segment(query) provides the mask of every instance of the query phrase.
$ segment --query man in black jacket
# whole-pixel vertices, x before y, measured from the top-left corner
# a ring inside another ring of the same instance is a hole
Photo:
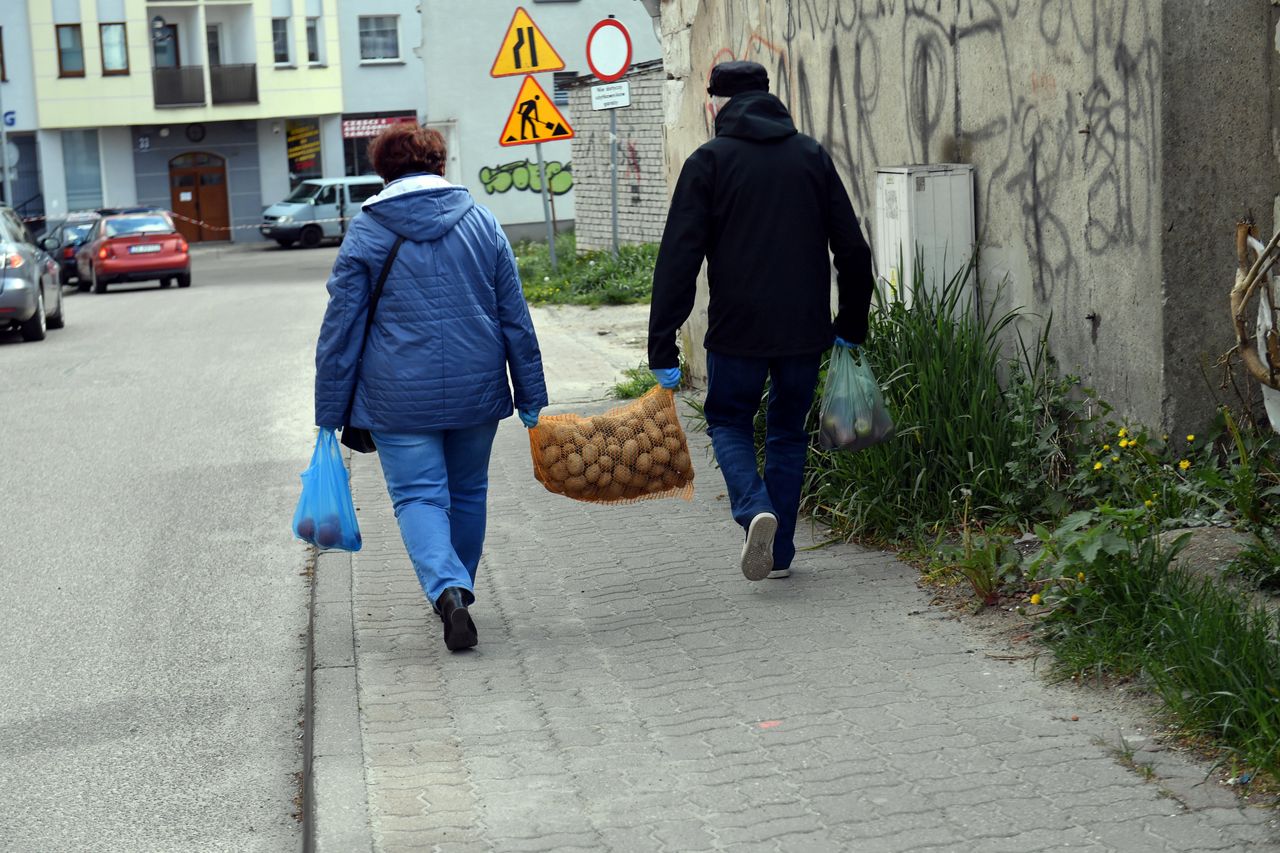
[[[649,331],[649,364],[663,387],[679,387],[680,375],[676,333],[694,306],[696,279],[704,258],[708,261],[710,297],[706,338],[708,381],[705,412],[712,443],[728,489],[734,519],[747,531],[739,565],[748,580],[789,576],[807,446],[806,418],[812,402],[822,355],[833,343],[856,348],[865,338],[873,284],[870,253],[846,191],[829,155],[814,139],[798,132],[784,104],[768,92],[768,72],[758,63],[735,61],[713,67],[708,92],[721,107],[715,117],[716,137],[689,156],[678,180],[656,263]],[[767,378],[769,385],[764,477],[758,472],[753,423]],[[838,315],[831,321],[831,256],[838,275]]]

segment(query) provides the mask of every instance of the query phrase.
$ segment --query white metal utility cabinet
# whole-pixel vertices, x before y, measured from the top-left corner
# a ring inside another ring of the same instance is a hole
[[[885,167],[877,169],[875,227],[873,236],[876,270],[883,286],[889,288],[912,287],[918,251],[923,258],[924,286],[939,289],[970,261],[975,243],[973,169],[970,164],[932,164]]]

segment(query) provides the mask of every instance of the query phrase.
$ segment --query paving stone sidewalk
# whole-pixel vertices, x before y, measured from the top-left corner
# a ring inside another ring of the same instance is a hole
[[[489,533],[473,611],[481,643],[472,653],[449,654],[404,552],[375,456],[352,458],[353,484],[366,546],[351,559],[324,554],[318,570],[316,758],[318,850],[895,851],[1147,851],[1280,850],[1274,813],[1244,807],[1176,753],[1143,753],[1134,720],[1090,706],[1087,696],[1043,684],[1028,663],[989,659],[982,637],[929,603],[913,570],[884,553],[842,544],[800,553],[791,579],[749,583],[735,568],[739,540],[703,436],[690,434],[698,466],[696,499],[599,508],[548,494],[532,479],[526,431],[512,418],[499,431],[492,464]],[[1154,781],[1121,766],[1114,753],[1123,735],[1154,768]]]

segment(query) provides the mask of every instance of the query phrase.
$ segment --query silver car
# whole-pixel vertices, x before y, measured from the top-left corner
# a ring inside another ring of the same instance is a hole
[[[34,239],[23,222],[11,208],[0,205],[0,330],[18,328],[26,341],[44,340],[48,328],[63,328],[65,321],[65,312],[58,265]]]

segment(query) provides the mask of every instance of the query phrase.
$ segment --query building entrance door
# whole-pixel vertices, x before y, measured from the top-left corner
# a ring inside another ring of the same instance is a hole
[[[179,230],[190,243],[230,240],[229,209],[224,158],[201,151],[181,155],[171,160],[169,166],[171,193],[171,210],[180,217],[176,223]]]

